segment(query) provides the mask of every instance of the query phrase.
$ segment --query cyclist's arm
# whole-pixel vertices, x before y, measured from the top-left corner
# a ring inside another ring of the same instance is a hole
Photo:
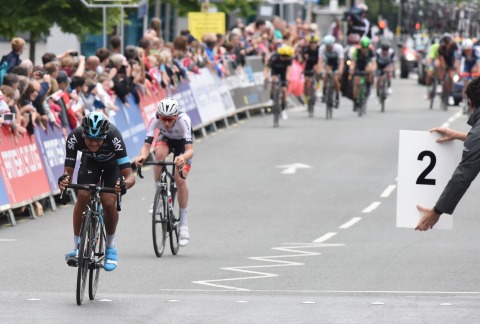
[[[150,142],[148,142],[148,138],[149,140],[148,136],[147,138],[141,149],[139,156],[137,157],[135,162],[136,162],[137,165],[142,165],[143,163],[148,157],[150,153],[150,151],[151,145],[153,141],[153,137],[150,137]]]
[[[315,70],[317,74],[318,74],[322,73],[324,64],[324,61],[323,56],[319,56],[318,62],[317,63],[315,67]]]
[[[73,178],[74,168],[70,167],[65,167],[64,170],[63,175],[67,175],[68,177],[58,183],[59,185],[59,189],[63,191],[68,184],[70,184]]]
[[[286,81],[289,81],[290,80],[291,66],[290,64],[287,68],[286,73]]]
[[[264,79],[267,80],[269,79],[270,74],[270,70],[268,64],[266,67],[265,65],[264,72]]]

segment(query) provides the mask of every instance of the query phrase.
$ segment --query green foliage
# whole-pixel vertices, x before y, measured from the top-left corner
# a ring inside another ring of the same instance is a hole
[[[233,10],[237,9],[240,11],[236,14],[241,17],[247,17],[252,15],[256,13],[256,9],[257,5],[261,3],[261,0],[226,0],[222,3],[215,4],[220,12],[224,12],[228,15],[232,13]]]
[[[102,16],[102,10],[99,8],[88,8],[79,0],[16,0],[11,4],[2,7],[2,17],[9,17],[0,19],[0,35],[9,38],[13,37],[22,32],[30,32],[37,36],[41,35],[48,36],[51,28],[55,23],[59,26],[63,32],[75,34],[81,39],[88,34],[97,34],[102,32],[103,21]],[[120,10],[116,9],[108,9],[107,14],[108,20],[106,25],[111,26],[118,23]]]

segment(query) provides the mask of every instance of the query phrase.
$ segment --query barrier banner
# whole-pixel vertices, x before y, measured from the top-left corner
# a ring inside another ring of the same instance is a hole
[[[8,208],[9,204],[10,204],[6,190],[2,178],[3,180],[3,174],[0,178],[0,211],[4,209],[5,207]]]
[[[125,109],[123,109],[127,123],[129,126],[129,133],[124,134],[124,139],[126,137],[131,139],[136,150],[138,150],[144,141],[146,133],[146,128],[141,114],[141,110],[138,104],[136,103],[133,95],[129,95],[127,98],[129,106],[125,106]],[[128,152],[132,152],[130,155],[134,152],[127,148]]]
[[[151,117],[157,110],[158,103],[167,96],[163,88],[156,91],[158,92],[154,92],[150,95],[145,95],[141,92],[139,92],[140,100],[139,106],[140,108],[140,112],[144,121],[145,128],[146,128]]]
[[[18,138],[18,144],[15,143],[15,137],[11,135],[10,130],[2,126],[0,130],[1,143],[2,149],[0,153],[0,171],[10,203],[14,207],[19,206],[26,202],[31,201],[33,198],[50,193],[50,187],[35,138],[27,135]]]
[[[205,69],[200,69],[200,73],[190,77],[190,87],[194,96],[200,117],[202,123],[207,124],[223,118],[225,115],[225,110],[219,90],[219,84],[220,80],[209,71],[211,70],[203,68]]]
[[[172,96],[179,102],[180,109],[188,114],[191,120],[192,128],[196,127],[202,123],[198,110],[196,101],[191,88],[189,82],[184,80],[178,84],[176,93]]]
[[[45,169],[52,193],[56,194],[60,192],[58,186],[58,178],[63,174],[65,158],[66,154],[65,149],[65,140],[63,136],[62,130],[49,124],[46,132],[38,127],[35,128],[35,135],[38,147],[40,151]]]

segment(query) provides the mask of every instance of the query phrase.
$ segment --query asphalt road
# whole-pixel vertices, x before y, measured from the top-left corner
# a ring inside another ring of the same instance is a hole
[[[476,211],[480,187],[475,181],[455,211],[453,230],[421,232],[396,228],[396,189],[399,129],[426,130],[450,121],[450,127],[467,131],[466,118],[457,107],[450,107],[449,112],[428,109],[428,103],[422,99],[425,90],[411,80],[396,80],[384,114],[373,99],[368,102],[367,115],[359,118],[352,111],[350,102],[344,98],[331,121],[324,120],[324,105],[319,105],[314,119],[309,119],[303,107],[289,109],[289,119],[274,130],[271,115],[253,117],[195,142],[195,156],[189,180],[190,196],[188,215],[191,238],[190,244],[174,256],[167,250],[161,258],[155,257],[152,246],[150,217],[147,211],[154,194],[150,170],[125,197],[116,239],[119,256],[119,268],[111,273],[102,272],[96,300],[89,301],[87,295],[81,307],[75,304],[76,269],[66,266],[63,255],[72,249],[71,204],[34,220],[20,217],[18,227],[0,227],[0,323],[19,323],[109,322],[118,323],[453,323],[476,323],[480,322],[479,222]],[[283,167],[297,164],[298,169]]]

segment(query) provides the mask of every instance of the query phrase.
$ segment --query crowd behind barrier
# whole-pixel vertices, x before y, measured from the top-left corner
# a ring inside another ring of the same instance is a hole
[[[124,103],[120,98],[112,96],[115,104],[119,109],[110,115],[111,120],[123,134],[129,157],[133,160],[144,141],[148,119],[156,111],[159,101],[169,95],[178,100],[181,108],[191,117],[193,130],[197,131],[233,115],[246,110],[268,106],[269,92],[263,88],[263,67],[261,57],[249,57],[246,61],[245,68],[232,71],[231,75],[222,79],[214,72],[207,68],[202,68],[189,79],[180,80],[175,90],[166,90],[159,86],[153,84],[148,88],[138,90],[139,104],[135,100],[134,95],[129,94]],[[14,137],[8,127],[0,127],[0,141],[2,148],[0,155],[0,212],[6,213],[11,224],[15,226],[15,218],[12,209],[28,205],[34,215],[32,203],[41,199],[48,198],[53,210],[55,203],[53,196],[59,194],[57,180],[63,173],[66,144],[63,129],[50,122],[45,130],[40,127],[34,127],[34,134]]]

